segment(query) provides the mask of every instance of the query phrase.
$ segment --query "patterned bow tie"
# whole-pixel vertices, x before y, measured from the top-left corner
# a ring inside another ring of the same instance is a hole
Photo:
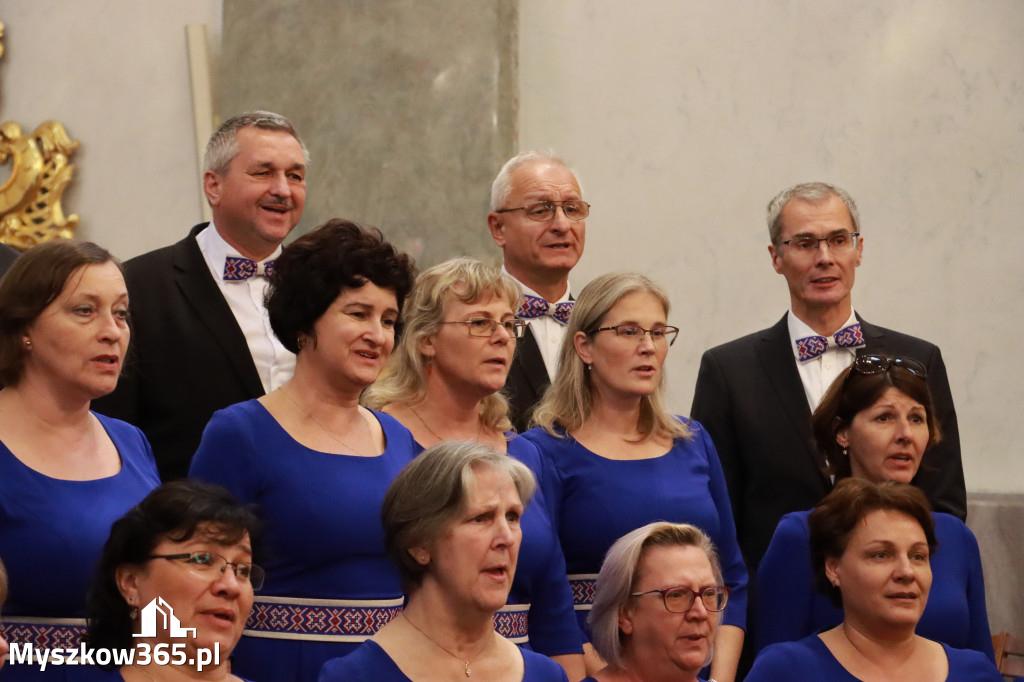
[[[801,362],[816,358],[825,353],[829,346],[827,336],[811,336],[797,339],[795,343]],[[866,346],[862,333],[860,323],[851,325],[840,330],[833,335],[835,345],[844,348],[857,348]]]
[[[574,304],[574,301],[563,302],[552,305],[542,298],[533,296],[526,294],[517,312],[516,316],[521,319],[533,319],[549,314],[557,321],[563,325],[567,323]]]
[[[225,262],[223,280],[228,281],[244,281],[249,279],[254,276],[262,275],[268,278],[272,276],[274,271],[274,260],[265,261],[261,264],[248,258],[240,257],[227,256]]]

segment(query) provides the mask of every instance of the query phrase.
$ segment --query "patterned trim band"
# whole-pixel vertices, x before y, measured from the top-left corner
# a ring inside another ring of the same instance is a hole
[[[591,610],[594,598],[597,574],[569,574],[568,578],[573,596],[574,605],[574,609],[578,611],[583,610]]]
[[[361,642],[369,638],[401,611],[404,598],[388,600],[336,600],[275,597],[257,597],[243,633],[248,636],[263,638],[333,642]]]
[[[0,632],[9,643],[32,644],[34,649],[39,650],[55,648],[77,648],[86,631],[86,621],[82,619],[66,618],[67,619],[5,616],[4,621],[0,626]]]
[[[494,614],[495,631],[515,644],[524,644],[529,642],[528,629],[528,612],[531,604],[507,605]]]

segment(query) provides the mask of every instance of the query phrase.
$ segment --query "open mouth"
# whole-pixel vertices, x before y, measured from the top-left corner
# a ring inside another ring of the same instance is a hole
[[[286,204],[266,204],[261,206],[262,209],[279,215],[284,214],[292,210],[292,207]]]
[[[366,359],[375,360],[379,358],[379,353],[372,351],[365,350],[361,350],[356,352],[357,355]]]
[[[93,358],[93,361],[101,364],[108,365],[112,367],[117,365],[119,362],[119,356],[115,355],[101,355]]]
[[[483,572],[492,578],[498,581],[502,581],[506,579],[508,575],[508,567],[503,565],[501,566],[497,566],[486,568]]]

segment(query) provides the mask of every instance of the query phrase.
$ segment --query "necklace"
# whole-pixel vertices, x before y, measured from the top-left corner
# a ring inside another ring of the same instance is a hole
[[[337,436],[314,416],[309,412],[303,409],[296,401],[291,398],[282,386],[279,390],[285,399],[290,403],[301,413],[316,424],[327,435],[332,439],[357,455],[366,457],[369,456],[361,452]],[[369,432],[369,427],[360,414],[360,419],[367,430],[369,436],[372,443],[372,437]]]
[[[465,660],[440,644],[410,620],[403,611],[400,615],[407,622],[418,632],[430,642],[460,662],[464,667],[464,672],[467,677],[471,677],[472,673],[470,666],[472,660],[480,656],[487,651],[493,638],[489,638],[483,649],[472,657]]]
[[[429,424],[425,420],[418,412],[415,408],[410,405],[409,408],[429,432],[431,434],[440,441],[449,440],[441,436],[431,428]],[[479,442],[481,440],[482,428],[482,422],[478,420],[478,427],[476,435],[474,439]]]

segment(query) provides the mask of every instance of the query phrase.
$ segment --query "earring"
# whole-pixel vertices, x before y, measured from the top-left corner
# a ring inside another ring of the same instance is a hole
[[[846,447],[842,447],[841,450],[843,457],[848,457],[848,448]]]
[[[592,369],[592,364],[585,364],[587,371],[591,371]]]
[[[28,337],[24,337],[23,342],[25,348],[29,350],[31,350],[32,346],[32,343],[30,338]]]
[[[138,616],[138,610],[135,606],[130,609],[130,619],[135,620]]]

